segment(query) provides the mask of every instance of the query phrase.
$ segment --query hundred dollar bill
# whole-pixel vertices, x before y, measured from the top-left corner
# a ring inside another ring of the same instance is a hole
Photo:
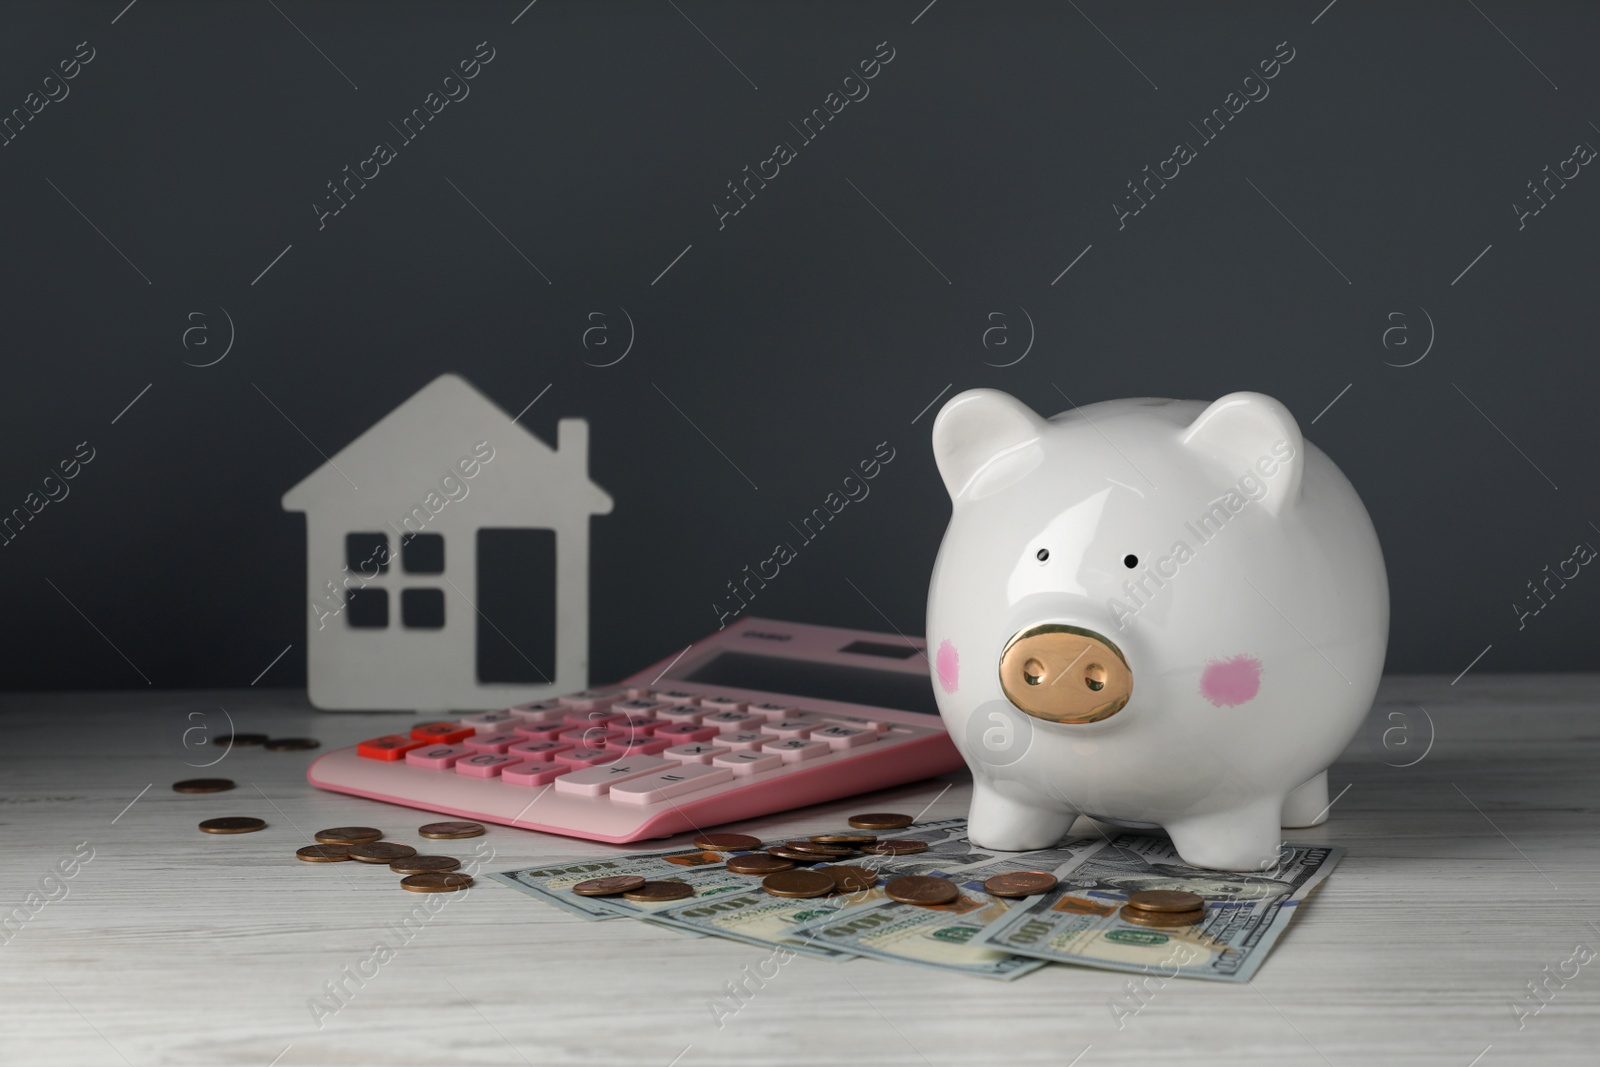
[[[764,947],[783,948],[798,954],[831,959],[847,959],[851,954],[836,947],[793,935],[792,931],[802,924],[835,913],[851,900],[882,895],[881,887],[842,897],[796,899],[773,896],[747,881],[742,891],[708,898],[701,897],[671,902],[652,916],[658,921],[703,934],[709,934]]]
[[[1239,982],[1250,980],[1301,904],[1341,859],[1345,850],[1336,846],[1282,845],[1276,866],[1254,874],[1213,871],[1185,865],[1167,838],[1122,833],[1059,873],[1060,886],[1006,911],[973,937],[974,944],[1040,959],[1138,973]],[[1193,926],[1162,929],[1130,924],[1118,915],[1131,891],[1185,889],[1206,898],[1206,916]]]
[[[621,897],[587,897],[571,892],[571,886],[588,879],[636,874],[650,881],[680,881],[692,886],[699,898],[748,888],[750,879],[725,869],[726,854],[691,848],[655,852],[620,854],[609,857],[561,858],[548,860],[538,865],[490,874],[491,878],[590,920],[599,920],[622,917],[645,918],[663,905],[628,901]]]

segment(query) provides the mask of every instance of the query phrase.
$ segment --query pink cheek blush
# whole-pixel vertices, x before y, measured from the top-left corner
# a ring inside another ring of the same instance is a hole
[[[936,669],[939,682],[945,693],[954,693],[959,687],[959,658],[957,649],[949,639],[944,639],[938,650],[936,660]]]
[[[1209,660],[1201,679],[1199,688],[1200,694],[1214,706],[1237,706],[1252,700],[1259,692],[1262,663],[1252,656],[1238,655],[1226,660]]]

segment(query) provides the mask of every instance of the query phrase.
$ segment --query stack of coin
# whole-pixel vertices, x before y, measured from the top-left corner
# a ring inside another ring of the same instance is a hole
[[[958,899],[961,893],[955,883],[945,878],[933,876],[902,876],[890,880],[885,887],[885,894],[891,899],[899,902],[924,906],[934,906],[948,904]]]
[[[1205,913],[1205,899],[1197,894],[1185,891],[1153,890],[1130,893],[1127,902],[1120,912],[1121,919],[1134,924],[1155,927],[1170,927],[1190,925],[1203,920]]]
[[[695,847],[710,851],[725,852],[747,852],[759,848],[761,844],[760,839],[749,835],[716,833],[703,833],[694,839],[693,843]]]
[[[901,814],[889,813],[870,813],[851,816],[847,821],[849,826],[860,829],[879,830],[891,830],[904,828],[912,825],[914,821],[913,817]]]
[[[423,825],[417,830],[420,836],[431,839],[460,839],[481,836],[487,831],[481,823],[466,821],[448,821]]]
[[[1001,874],[991,877],[984,883],[986,891],[995,896],[1011,898],[1018,898],[1045,893],[1056,887],[1058,880],[1055,876],[1045,872],[1031,871],[1024,871]]]
[[[235,789],[235,783],[231,780],[223,778],[196,778],[183,780],[173,784],[172,788],[175,792],[187,794],[198,794],[220,792]]]
[[[919,840],[901,839],[886,839],[863,846],[863,850],[869,853],[881,855],[908,855],[927,851],[929,847],[927,842]]]

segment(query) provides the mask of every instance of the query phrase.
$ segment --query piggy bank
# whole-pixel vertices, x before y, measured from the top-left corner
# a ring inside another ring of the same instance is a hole
[[[931,579],[926,627],[936,694],[943,720],[975,776],[968,829],[972,842],[996,850],[1027,851],[1056,844],[1080,814],[1128,828],[1166,831],[1186,863],[1230,871],[1271,866],[1279,853],[1280,828],[1317,825],[1329,814],[1326,769],[1362,724],[1382,672],[1389,624],[1386,572],[1373,524],[1350,482],[1324,453],[1305,440],[1286,406],[1262,393],[1238,392],[1210,403],[1145,398],[1096,403],[1045,419],[1006,393],[980,388],[957,395],[942,408],[932,430],[935,459],[954,506]]]

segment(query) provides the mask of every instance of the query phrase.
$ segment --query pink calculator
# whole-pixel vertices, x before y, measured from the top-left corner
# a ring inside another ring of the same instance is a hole
[[[614,843],[666,836],[867,792],[959,769],[964,763],[944,730],[935,703],[922,639],[746,617],[685,650],[616,684],[496,711],[447,717],[326,754],[311,764],[307,779],[318,787],[465,818]]]

